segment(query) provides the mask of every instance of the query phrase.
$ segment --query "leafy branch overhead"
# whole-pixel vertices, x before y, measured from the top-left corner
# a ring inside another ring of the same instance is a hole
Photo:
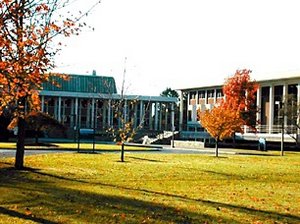
[[[66,79],[66,75],[50,73],[55,66],[54,56],[61,50],[63,45],[59,42],[55,42],[56,37],[66,37],[79,34],[84,24],[79,22],[86,14],[81,14],[77,17],[63,9],[69,4],[71,4],[69,0],[41,0],[37,1],[33,0],[4,0],[0,2],[0,89],[0,116],[4,109],[8,107],[13,108],[13,120],[18,126],[18,137],[16,159],[20,159],[16,168],[22,168],[25,132],[25,117],[28,112],[40,110],[40,105],[39,92],[42,88],[42,84],[49,81],[51,77],[56,76]],[[95,7],[96,3],[91,8]]]

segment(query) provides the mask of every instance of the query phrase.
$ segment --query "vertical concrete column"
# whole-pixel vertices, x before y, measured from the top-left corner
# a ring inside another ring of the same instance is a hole
[[[144,122],[144,115],[145,117],[144,110],[144,103],[141,99],[140,104],[140,112],[139,116],[140,120],[139,118],[139,124],[137,125],[142,126],[143,126]]]
[[[285,83],[284,82],[283,89],[283,94],[282,98],[283,97],[282,101],[285,103],[287,102],[288,92],[288,85]],[[287,115],[286,117],[287,109],[287,105],[284,105],[284,125],[286,128],[287,124]]]
[[[160,101],[159,106],[159,130],[162,130],[162,121],[163,115],[162,104]]]
[[[75,108],[74,113],[75,111],[74,115],[75,113],[75,124],[77,130],[79,127],[79,119],[80,121],[79,116],[79,100],[76,96],[75,101]]]
[[[45,110],[44,112],[45,101],[45,97],[43,96],[41,96],[41,112],[43,112],[44,114]]]
[[[91,113],[91,126],[92,128],[96,128],[95,125],[95,118],[96,120],[95,115],[95,109],[96,111],[95,104],[95,100],[96,99],[92,98],[92,102]]]
[[[137,128],[138,124],[139,126],[138,121],[138,113],[137,115],[138,109],[138,104],[136,103],[134,103],[134,117],[129,119],[133,119],[134,123],[134,128]]]
[[[262,98],[261,93],[262,90],[260,86],[257,90],[256,97],[257,110],[256,115],[256,119],[257,121],[261,121],[261,102]],[[257,130],[259,132],[260,132],[260,128],[258,125]]]
[[[149,102],[149,126],[150,130],[153,130],[153,103],[151,102]]]
[[[274,115],[274,87],[272,84],[269,89],[269,134],[271,134],[273,129]]]
[[[215,87],[214,92],[214,106],[217,102],[217,89]]]
[[[86,117],[85,126],[86,128],[90,128],[90,119],[91,115],[90,117],[91,105],[91,101],[90,99],[86,99],[86,107],[82,109],[84,110],[82,111],[86,111]]]
[[[70,122],[70,127],[74,128],[75,124],[75,119],[76,115],[75,113],[76,109],[75,111],[75,105],[74,100],[75,99],[71,98],[71,107]]]
[[[103,131],[107,126],[107,113],[106,106],[107,102],[104,100],[103,99],[103,104],[101,109],[100,111],[102,112],[100,112],[102,116],[102,127],[100,127]]]
[[[180,106],[179,121],[179,131],[182,131],[183,129],[183,114],[184,110],[183,99],[183,93],[184,92],[180,91]]]
[[[61,122],[61,96],[59,96],[57,100],[57,103],[55,103],[55,107],[57,107],[55,111],[56,111],[56,117],[59,122]]]
[[[66,114],[66,107],[65,103],[66,99],[62,98],[61,101],[61,113],[60,111],[61,117],[61,121],[64,125]]]
[[[159,119],[158,106],[158,102],[155,102],[155,119],[154,130],[158,130],[158,123]]]
[[[171,106],[171,130],[174,131],[175,131],[175,114],[174,107],[174,103],[172,103]]]
[[[297,88],[297,105],[296,103],[297,107],[297,111],[298,109],[297,114],[299,114],[300,113],[299,109],[300,101],[300,83],[298,83]],[[299,121],[299,116],[297,116],[297,124],[299,124],[300,120]],[[298,134],[300,134],[300,130],[298,128],[297,131],[298,129]]]
[[[165,114],[165,121],[164,130],[168,130],[168,121],[169,107],[169,103],[166,103]]]
[[[208,90],[205,90],[205,104],[208,104]]]
[[[108,127],[112,126],[111,125],[111,118],[112,120],[111,115],[111,99],[109,99],[108,102],[107,115]]]

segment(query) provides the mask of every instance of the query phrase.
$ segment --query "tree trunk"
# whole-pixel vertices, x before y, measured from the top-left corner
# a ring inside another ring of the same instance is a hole
[[[233,138],[233,148],[236,148],[236,136],[234,131],[233,135],[232,140]]]
[[[215,150],[215,155],[217,158],[219,153],[218,152],[218,147],[219,139],[216,139]]]
[[[121,148],[121,162],[124,162],[124,144],[122,141]]]
[[[25,122],[24,118],[19,118],[18,125],[17,143],[17,146],[15,160],[15,168],[19,170],[23,169],[24,167],[24,158],[25,140]]]

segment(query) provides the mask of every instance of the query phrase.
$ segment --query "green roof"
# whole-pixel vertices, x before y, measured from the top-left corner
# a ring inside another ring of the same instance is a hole
[[[70,79],[68,80],[63,80],[62,78],[56,77],[51,77],[51,80],[48,82],[43,84],[43,90],[54,91],[78,92],[93,93],[112,94],[117,93],[115,81],[113,77],[90,75],[69,75]],[[54,84],[51,84],[54,82],[58,83],[58,86]]]

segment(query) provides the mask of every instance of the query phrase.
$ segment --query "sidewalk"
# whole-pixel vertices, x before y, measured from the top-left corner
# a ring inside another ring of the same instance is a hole
[[[251,149],[247,149],[227,148],[219,148],[219,154],[223,154],[240,155],[252,155],[271,156],[279,156],[280,154],[280,150],[272,150],[264,151]],[[215,148],[205,148],[201,149],[183,148],[172,148],[172,147],[168,145],[167,147],[166,145],[162,147],[164,148],[162,149],[169,150],[174,150],[178,151],[180,150],[188,152],[201,153],[215,154]]]

